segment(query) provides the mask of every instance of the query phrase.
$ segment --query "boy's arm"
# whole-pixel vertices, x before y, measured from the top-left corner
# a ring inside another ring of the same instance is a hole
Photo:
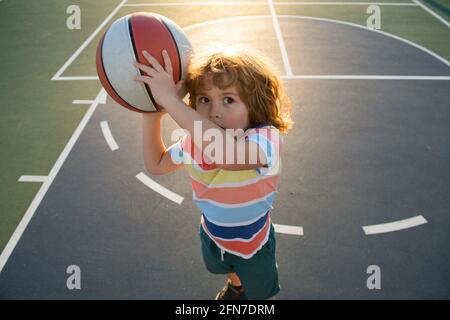
[[[173,70],[171,62],[167,52],[163,49],[163,57],[165,64],[165,68],[151,55],[145,51],[143,51],[144,56],[153,67],[137,63],[136,62],[135,66],[145,72],[149,76],[139,76],[134,79],[147,83],[150,86],[154,97],[157,103],[163,107],[180,127],[188,131],[193,139],[194,144],[203,152],[212,141],[203,140],[203,133],[199,136],[195,134],[194,125],[199,120],[202,124],[202,133],[210,129],[214,129],[219,132],[225,138],[227,134],[226,131],[207,118],[201,115],[191,108],[180,99],[178,92],[182,84],[180,80],[176,85],[173,81]],[[233,138],[231,139],[224,139],[225,143],[222,150],[219,161],[215,161],[219,168],[231,170],[241,170],[258,168],[266,166],[266,160],[264,156],[262,160],[258,157],[256,164],[247,163],[241,164],[234,163],[228,164],[225,163],[226,158],[225,154],[226,150],[244,150],[247,156],[251,143],[244,141],[239,141]],[[163,150],[160,146],[160,151]]]
[[[259,168],[267,166],[267,160],[264,154],[258,145],[250,141],[238,140],[234,138],[226,138],[226,131],[210,120],[203,116],[183,102],[182,100],[175,96],[175,99],[165,105],[165,109],[179,126],[188,131],[193,139],[194,144],[203,151],[212,143],[214,143],[214,139],[204,141],[202,132],[196,134],[194,127],[194,123],[197,121],[201,122],[201,128],[203,132],[212,129],[221,134],[224,142],[221,154],[223,157],[220,161],[215,162],[218,168],[229,170],[246,170]],[[234,148],[234,159],[233,163],[226,164],[226,150],[230,150]],[[257,156],[256,163],[249,163],[251,149],[251,145],[255,146],[252,151],[256,151]],[[239,165],[237,162],[237,156],[239,152],[245,152],[244,163]]]
[[[177,164],[173,162],[169,153],[166,149],[160,133],[161,126],[160,122],[164,113],[158,112],[152,113],[143,113],[143,149],[144,163],[147,170],[151,175],[162,175],[176,170],[182,167],[184,164]]]

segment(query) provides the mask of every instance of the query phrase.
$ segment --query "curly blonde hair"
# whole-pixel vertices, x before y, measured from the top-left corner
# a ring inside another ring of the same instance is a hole
[[[206,78],[209,77],[217,88],[223,89],[236,84],[240,98],[248,108],[250,127],[260,124],[274,125],[283,135],[291,128],[294,122],[291,118],[291,102],[285,92],[280,80],[276,75],[268,59],[261,55],[247,49],[234,47],[230,49],[222,49],[213,48],[201,54],[193,54],[189,63],[187,77],[185,83],[186,89],[189,94],[189,106],[196,109],[195,101],[199,90],[204,87]]]

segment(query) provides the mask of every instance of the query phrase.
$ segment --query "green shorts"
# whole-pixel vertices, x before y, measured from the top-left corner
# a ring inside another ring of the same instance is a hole
[[[270,298],[277,294],[280,290],[280,286],[278,280],[278,267],[276,262],[275,251],[276,244],[273,225],[271,225],[269,238],[265,245],[254,255],[249,259],[245,259],[236,255],[226,252],[223,255],[223,262],[221,249],[215,243],[206,233],[200,223],[199,233],[201,240],[202,255],[206,267],[208,271],[214,274],[219,274],[236,273],[241,281],[247,297],[250,299],[261,300]]]

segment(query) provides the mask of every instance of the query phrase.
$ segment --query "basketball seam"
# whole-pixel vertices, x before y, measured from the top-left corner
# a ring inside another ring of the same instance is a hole
[[[183,77],[182,62],[179,50],[178,44],[170,29],[164,21],[164,20],[157,17],[162,23],[169,33],[175,45],[177,53],[179,63],[179,72],[180,78],[179,80],[183,79]]]
[[[134,39],[132,25],[131,23],[132,17],[131,17],[127,20],[129,32],[132,45],[134,54],[137,62],[140,62],[138,58],[139,57],[137,51]],[[153,104],[153,105],[158,112],[159,110],[158,106],[151,92],[151,90],[147,83],[144,83],[145,88],[150,99]],[[140,74],[144,76],[145,76],[144,72],[143,71],[139,69]]]
[[[103,72],[103,73],[105,76],[105,78],[108,83],[110,88],[121,100],[127,104],[129,108],[132,108],[132,110],[140,111],[139,109],[135,108],[127,101],[121,96],[119,94],[112,84],[106,71],[103,60],[103,47],[105,38],[108,31],[106,31],[101,41],[100,52],[100,61]]]

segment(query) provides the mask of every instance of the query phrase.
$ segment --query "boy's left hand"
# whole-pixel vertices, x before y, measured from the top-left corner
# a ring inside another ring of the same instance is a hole
[[[137,62],[133,65],[141,70],[145,72],[148,76],[139,75],[134,80],[143,82],[149,85],[153,96],[158,105],[165,107],[176,99],[181,100],[178,93],[181,88],[183,81],[180,81],[175,85],[173,78],[173,71],[170,59],[165,49],[162,53],[165,65],[165,70],[154,57],[144,50],[143,55],[152,66],[148,66]]]

